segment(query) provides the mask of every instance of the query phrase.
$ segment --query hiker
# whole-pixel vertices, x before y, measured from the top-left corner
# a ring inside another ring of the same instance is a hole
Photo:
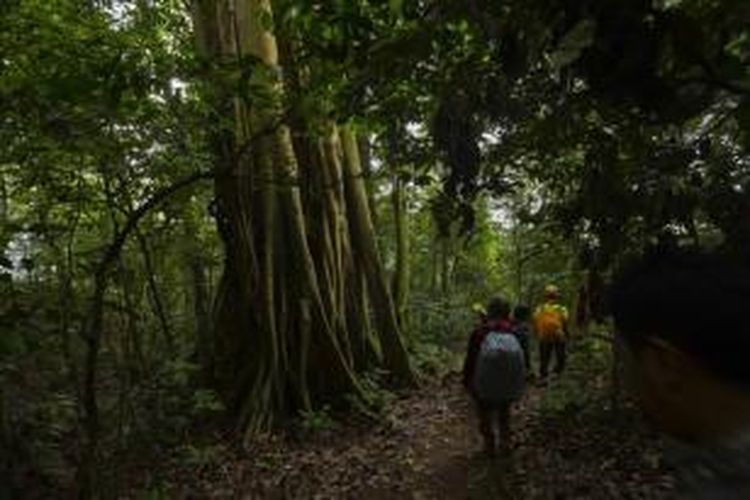
[[[614,284],[611,304],[618,337],[622,340],[624,363],[628,377],[648,417],[676,440],[667,458],[682,480],[681,493],[676,498],[729,500],[750,497],[750,338],[747,325],[748,305],[750,301],[750,271],[739,264],[733,264],[717,256],[694,252],[680,251],[679,255],[651,254],[622,272]]]
[[[513,315],[513,326],[514,330],[523,350],[525,367],[527,374],[531,375],[533,373],[530,353],[532,332],[531,319],[531,308],[526,305],[519,304],[514,308]]]
[[[540,379],[543,384],[546,380],[550,363],[553,353],[555,357],[555,373],[559,375],[564,371],[566,362],[566,342],[568,335],[568,309],[559,303],[560,294],[557,286],[549,284],[545,287],[543,303],[535,310],[533,321],[534,331],[539,342],[540,356]]]
[[[511,407],[522,396],[525,385],[525,370],[523,350],[517,338],[510,320],[510,305],[501,298],[494,298],[488,303],[486,319],[471,335],[465,360],[463,374],[463,383],[476,402],[479,420],[479,429],[484,441],[485,451],[490,456],[494,456],[497,442],[503,448],[510,449],[510,429]],[[497,423],[497,436],[494,430]]]

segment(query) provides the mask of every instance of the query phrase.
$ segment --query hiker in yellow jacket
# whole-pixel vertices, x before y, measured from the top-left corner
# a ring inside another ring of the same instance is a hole
[[[546,379],[549,366],[553,352],[556,358],[555,367],[555,373],[559,375],[564,370],[566,361],[566,343],[568,335],[568,318],[569,314],[567,308],[559,303],[560,294],[558,288],[554,285],[545,286],[543,303],[536,308],[533,319],[534,332],[539,342],[540,350],[540,378],[543,383]]]

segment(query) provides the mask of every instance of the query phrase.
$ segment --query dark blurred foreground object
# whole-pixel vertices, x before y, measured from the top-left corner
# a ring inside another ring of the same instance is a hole
[[[750,499],[750,335],[748,319],[750,312],[750,271],[745,265],[722,256],[689,250],[669,251],[654,251],[625,268],[616,280],[612,292],[612,304],[616,327],[626,346],[626,364],[629,377],[647,415],[676,441],[670,460],[683,480],[681,498],[702,499]]]

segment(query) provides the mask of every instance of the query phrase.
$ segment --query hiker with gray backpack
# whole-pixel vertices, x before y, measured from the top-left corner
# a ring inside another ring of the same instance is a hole
[[[463,384],[476,402],[479,419],[479,429],[484,441],[485,450],[488,455],[494,456],[497,445],[506,450],[510,448],[510,428],[511,408],[522,396],[525,388],[526,372],[523,348],[517,337],[516,329],[510,319],[510,305],[498,296],[490,301],[487,308],[486,318],[479,327],[475,329],[470,338],[463,373]]]

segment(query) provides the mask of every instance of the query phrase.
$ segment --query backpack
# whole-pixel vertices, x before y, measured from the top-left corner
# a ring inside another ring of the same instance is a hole
[[[552,304],[546,304],[539,307],[534,317],[534,328],[538,337],[542,340],[558,340],[563,338],[564,334],[564,323],[567,313],[564,307]]]
[[[523,350],[517,338],[509,332],[490,331],[483,340],[478,355],[474,378],[474,393],[479,400],[487,404],[502,404],[518,400],[522,395],[525,387],[526,371],[524,361]]]
[[[528,323],[524,322],[520,322],[515,325],[513,332],[519,341],[519,342],[523,343],[523,339],[530,339],[532,332],[531,327]]]

